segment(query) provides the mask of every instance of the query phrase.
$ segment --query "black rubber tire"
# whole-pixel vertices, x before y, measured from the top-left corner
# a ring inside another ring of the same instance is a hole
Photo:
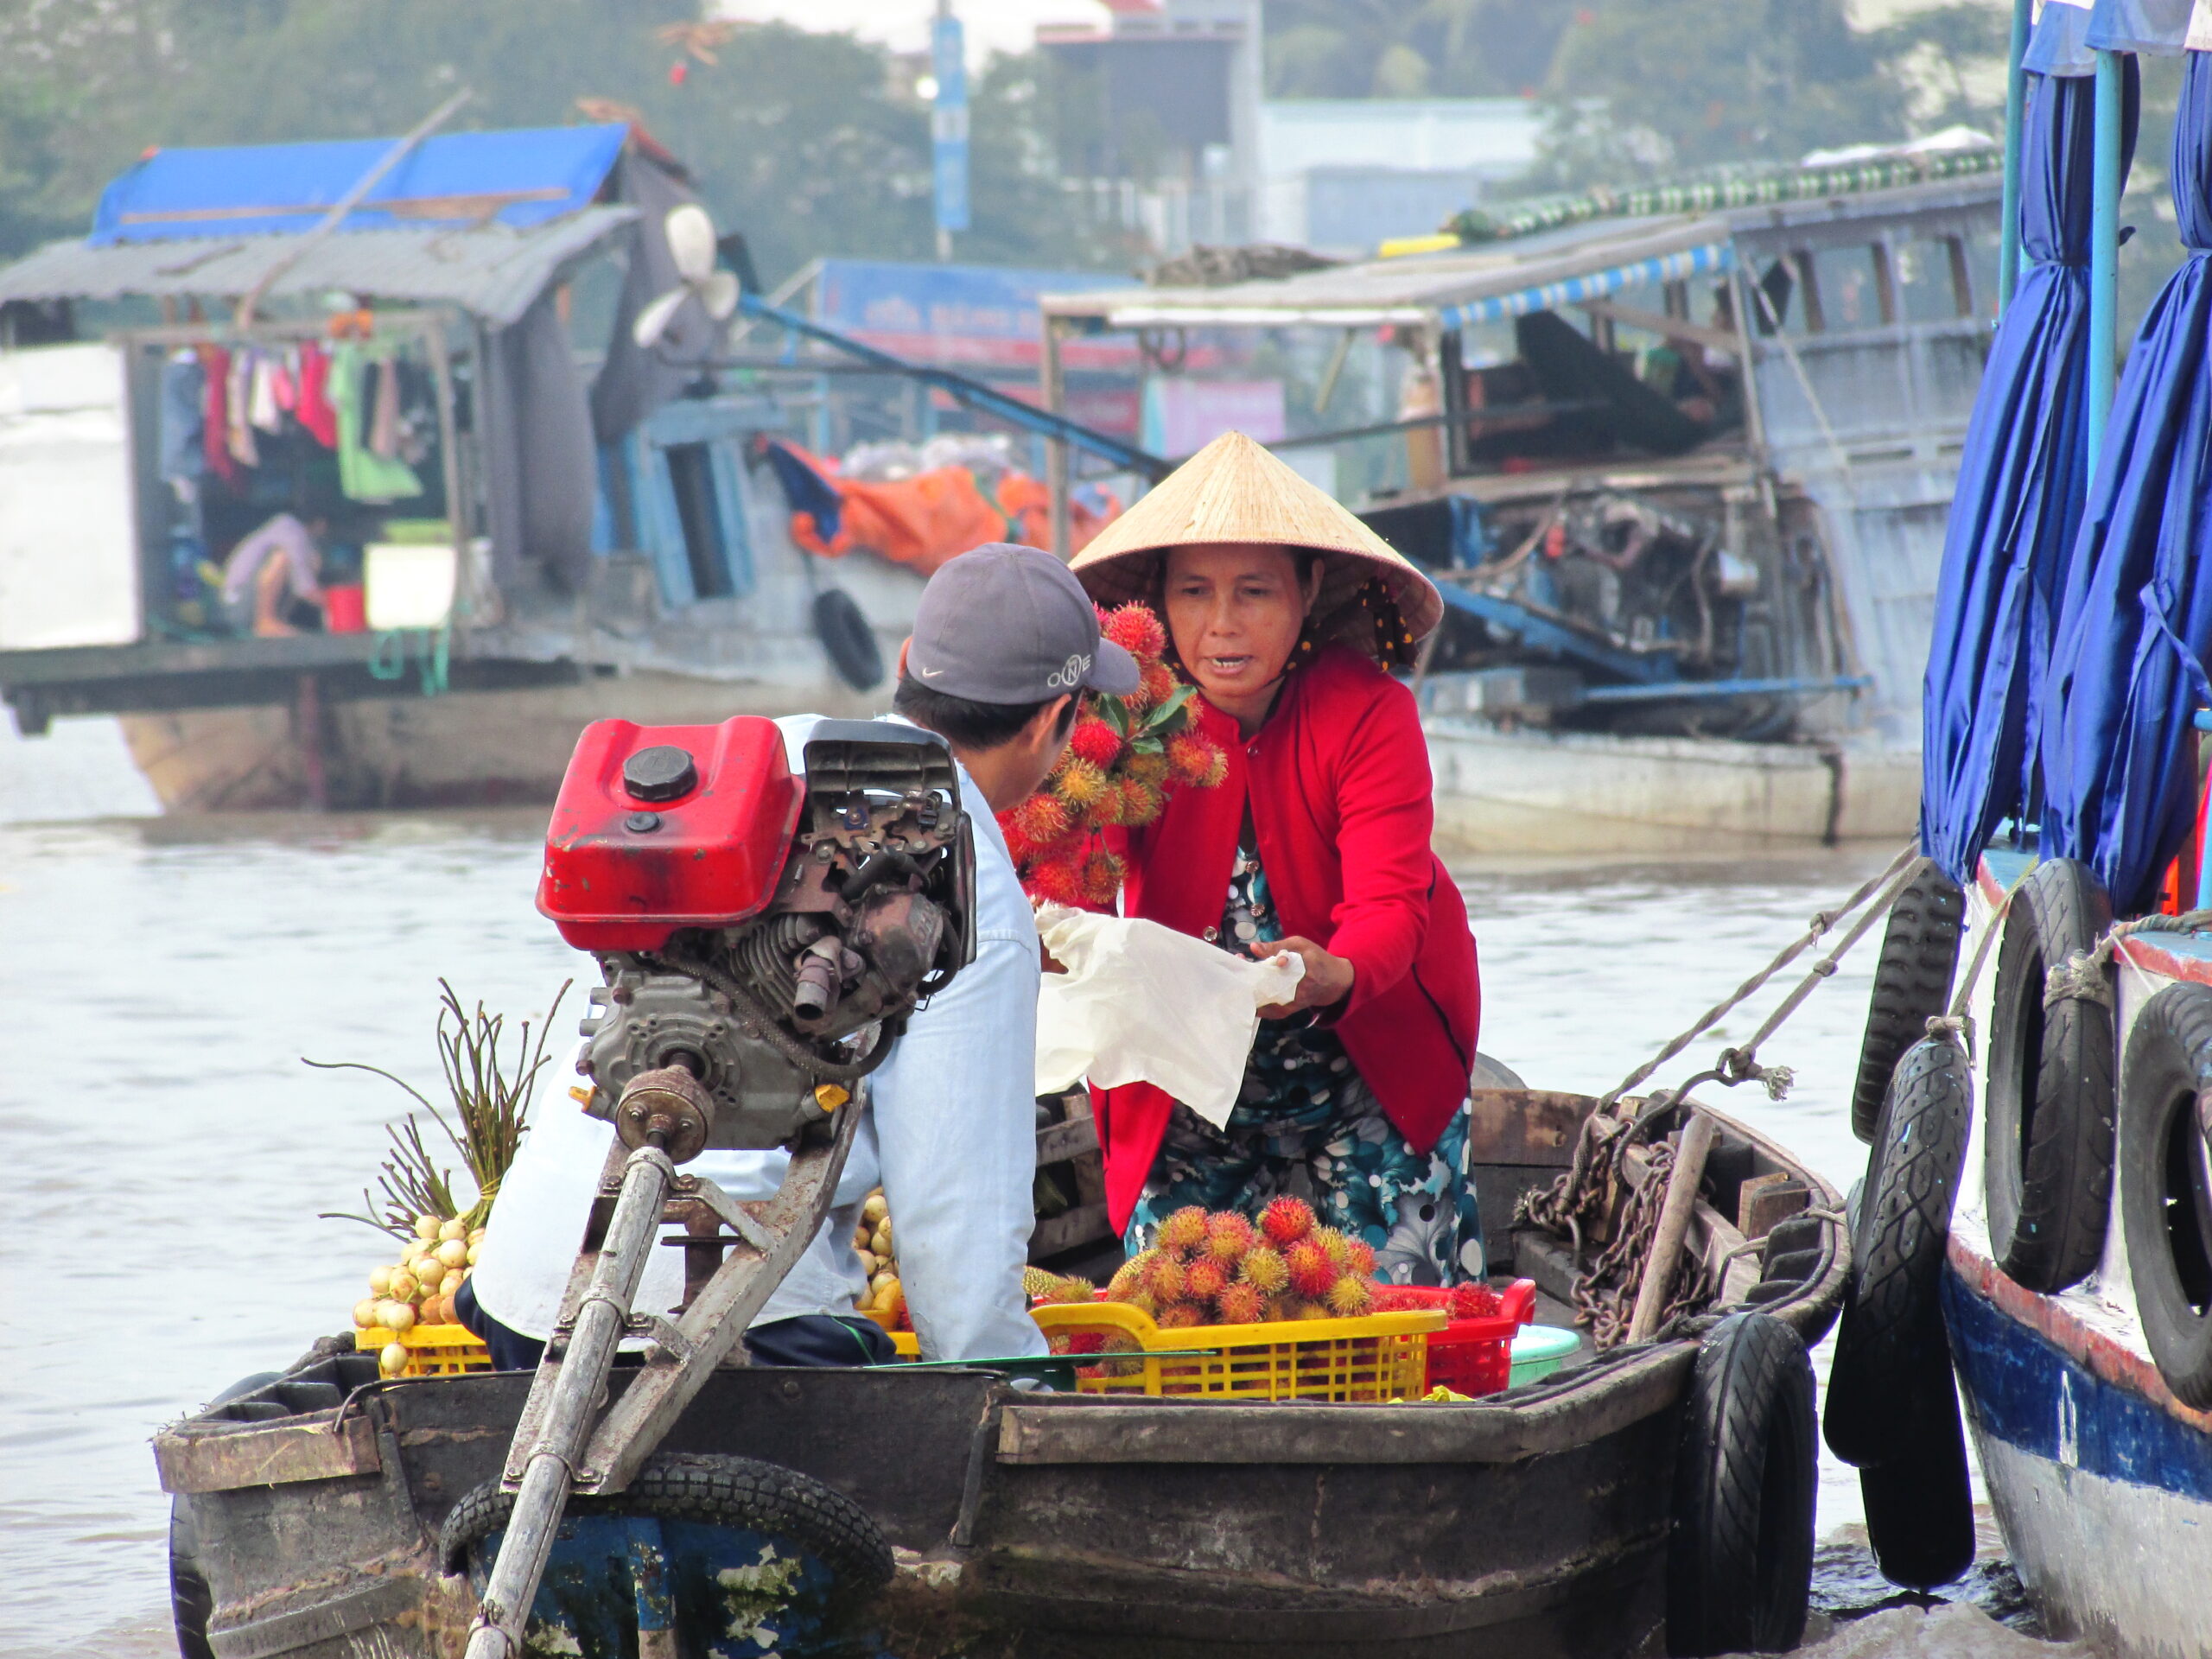
[[[1924,1592],[1953,1581],[1973,1564],[1976,1535],[1963,1427],[1943,1329],[1939,1319],[1913,1351],[1913,1394],[1920,1410],[1904,1424],[1891,1458],[1860,1470],[1859,1478],[1867,1532],[1878,1566],[1886,1580],[1905,1588]]]
[[[1754,1310],[1729,1316],[1703,1338],[1685,1406],[1675,1484],[1668,1567],[1667,1636],[1669,1653],[1687,1659],[1741,1651],[1782,1652],[1796,1647],[1804,1630],[1813,1560],[1816,1446],[1814,1376],[1803,1344],[1788,1324]]]
[[[815,632],[837,673],[853,690],[864,691],[875,689],[884,680],[884,664],[880,647],[868,622],[850,594],[839,588],[827,588],[816,594],[812,603],[812,621]]]
[[[1925,1034],[1927,1020],[1945,1014],[1958,959],[1965,916],[1964,893],[1933,861],[1923,859],[1891,910],[1876,969],[1852,1105],[1852,1128],[1861,1142],[1872,1142],[1891,1074],[1903,1054]]]
[[[2110,905],[2092,871],[2076,861],[2057,860],[2037,865],[2012,900],[1998,953],[1989,1057],[1983,1176],[1993,1261],[2010,1277],[2028,1289],[2050,1294],[2077,1282],[2093,1269],[2103,1251],[2113,1181],[2115,1048],[2112,1011],[2102,1003],[2072,996],[2044,1007],[2046,970],[2092,947],[2111,921]]]
[[[207,1633],[213,1610],[213,1598],[199,1560],[196,1529],[188,1497],[181,1493],[173,1498],[168,1541],[168,1553],[173,1626],[181,1659],[215,1659]]]
[[[1892,1456],[1903,1433],[1937,1409],[1914,1351],[1941,1328],[1941,1278],[1970,1116],[1971,1063],[1955,1042],[1929,1037],[1907,1052],[1893,1079],[1854,1220],[1853,1278],[1847,1291],[1827,1389],[1825,1425],[1827,1446],[1842,1460],[1865,1468]]]
[[[2121,1090],[2121,1143],[2126,1153],[2120,1174],[2122,1222],[2139,1318],[2160,1376],[2178,1401],[2198,1409],[2212,1409],[2212,1126],[2206,1116],[2212,1096],[2212,987],[2178,982],[2163,988],[2143,1006],[2130,1035]]]
[[[625,1492],[604,1497],[574,1497],[569,1505],[575,1512],[637,1515],[749,1529],[786,1539],[830,1567],[834,1578],[833,1602],[843,1606],[872,1594],[891,1582],[895,1569],[891,1548],[873,1520],[855,1502],[818,1480],[783,1467],[752,1459],[703,1454],[662,1453],[649,1460]],[[448,1573],[466,1571],[469,1548],[505,1528],[512,1516],[515,1495],[501,1491],[496,1479],[471,1490],[454,1506],[440,1529],[439,1559]]]

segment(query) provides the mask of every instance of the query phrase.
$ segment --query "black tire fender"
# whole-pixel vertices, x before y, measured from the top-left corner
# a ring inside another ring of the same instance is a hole
[[[2145,1002],[2130,1035],[2120,1093],[2121,1200],[2124,1235],[2139,1317],[2159,1374],[2177,1400],[2196,1409],[2212,1409],[2212,987],[2185,982],[2169,984]]]
[[[1753,1310],[1729,1316],[1706,1335],[1700,1348],[1684,1408],[1668,1554],[1667,1633],[1669,1653],[1687,1659],[1740,1651],[1782,1652],[1796,1647],[1805,1628],[1813,1554],[1816,1449],[1814,1376],[1803,1344],[1787,1323]]]
[[[1894,1075],[1854,1217],[1853,1278],[1847,1288],[1828,1383],[1825,1422],[1827,1444],[1838,1458],[1863,1468],[1888,1460],[1899,1444],[1900,1428],[1938,1410],[1916,1350],[1941,1331],[1940,1281],[1963,1158],[1971,1106],[1971,1063],[1956,1041],[1929,1036],[1908,1051]]]
[[[2110,1007],[2090,998],[2067,995],[2045,1005],[2046,972],[2092,947],[2111,921],[2110,904],[2092,871],[2076,861],[2056,860],[2037,865],[2012,899],[1998,953],[1990,1046],[1982,1170],[1993,1258],[2006,1275],[2030,1290],[2055,1294],[2087,1276],[2102,1254],[2110,1206],[2115,1112],[2113,1021]]]
[[[865,691],[874,689],[884,681],[884,664],[880,647],[873,630],[855,601],[843,589],[832,588],[817,593],[812,603],[812,621],[815,632],[836,672],[852,690]]]
[[[1891,1457],[1860,1470],[1859,1480],[1869,1541],[1884,1578],[1902,1587],[1925,1592],[1957,1579],[1974,1560],[1976,1534],[1963,1428],[1944,1329],[1938,1319],[1924,1341],[1911,1351],[1913,1412],[1902,1414]]]
[[[1927,1020],[1945,1013],[1960,950],[1965,913],[1964,895],[1958,885],[1930,861],[1923,859],[1891,906],[1876,969],[1852,1105],[1852,1128],[1861,1142],[1872,1142],[1891,1075],[1903,1054],[1925,1033]]]
[[[835,1576],[834,1598],[842,1604],[862,1599],[890,1583],[895,1569],[891,1548],[873,1519],[849,1498],[818,1480],[787,1468],[753,1459],[706,1454],[661,1453],[650,1459],[624,1492],[603,1497],[572,1496],[569,1506],[576,1512],[624,1514],[743,1528],[784,1538],[823,1562]],[[450,1510],[440,1529],[439,1560],[446,1573],[465,1572],[472,1548],[507,1526],[516,1495],[502,1491],[496,1478],[471,1490]]]

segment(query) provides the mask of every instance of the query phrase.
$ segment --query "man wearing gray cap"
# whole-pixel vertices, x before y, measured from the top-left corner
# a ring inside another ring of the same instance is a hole
[[[850,1242],[867,1193],[882,1185],[892,1216],[901,1281],[925,1358],[1007,1357],[1046,1351],[1020,1283],[1033,1219],[1035,1026],[1040,954],[1032,912],[995,816],[1036,791],[1064,749],[1084,690],[1121,695],[1137,689],[1140,671],[1126,650],[1102,637],[1091,601],[1058,560],[1030,548],[990,543],[950,560],[932,576],[920,598],[893,702],[897,716],[944,736],[954,753],[976,849],[976,948],[974,962],[917,1012],[871,1081],[871,1109],[860,1128],[828,1222],[747,1332],[756,1364],[859,1364],[891,1359],[889,1338],[855,1311],[868,1281]],[[574,1224],[605,1157],[608,1126],[579,1114],[558,1114],[532,1129],[505,1183],[464,1316],[504,1365],[534,1365],[569,1274]],[[742,1201],[772,1197],[788,1157],[780,1152],[708,1152],[689,1166]],[[636,1303],[663,1306],[680,1291],[678,1251],[658,1251]],[[779,720],[794,770],[819,715]]]

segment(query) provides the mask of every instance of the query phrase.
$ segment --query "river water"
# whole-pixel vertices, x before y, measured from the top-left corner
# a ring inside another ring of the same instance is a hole
[[[82,721],[30,744],[0,731],[0,992],[15,1016],[13,1055],[0,1069],[0,1165],[10,1199],[0,1236],[0,1656],[150,1656],[168,1652],[163,1547],[166,1515],[147,1440],[243,1374],[283,1365],[319,1333],[343,1328],[380,1244],[364,1226],[317,1214],[356,1208],[405,1096],[381,1078],[305,1068],[302,1058],[380,1064],[436,1095],[432,1029],[442,975],[471,1003],[539,1020],[563,979],[592,976],[531,907],[543,816],[521,813],[160,819],[109,723]],[[1539,861],[1471,865],[1459,872],[1481,944],[1485,996],[1483,1047],[1538,1087],[1595,1093],[1609,1087],[1890,855],[1868,849],[1610,867]],[[1863,1548],[1855,1474],[1822,1457],[1817,1607],[1843,1621],[1817,1649],[1837,1659],[2066,1653],[1998,1626],[1981,1608],[2019,1624],[2017,1588],[1991,1545],[1952,1605],[1892,1607]],[[1764,1050],[1797,1071],[1789,1098],[1707,1090],[1714,1103],[1770,1131],[1844,1186],[1864,1162],[1847,1112],[1874,947],[1870,941]],[[1685,1056],[1675,1078],[1753,1029],[1762,1001]],[[564,1039],[582,1002],[580,984],[560,1018]]]

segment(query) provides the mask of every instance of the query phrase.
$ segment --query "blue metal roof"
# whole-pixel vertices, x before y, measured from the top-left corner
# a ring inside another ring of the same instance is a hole
[[[156,150],[106,187],[96,213],[90,245],[296,232],[310,229],[392,149],[396,138]],[[490,219],[519,230],[577,211],[592,202],[620,154],[629,129],[620,123],[589,126],[466,132],[432,136],[421,143],[379,181],[340,228],[347,232],[471,225]]]

